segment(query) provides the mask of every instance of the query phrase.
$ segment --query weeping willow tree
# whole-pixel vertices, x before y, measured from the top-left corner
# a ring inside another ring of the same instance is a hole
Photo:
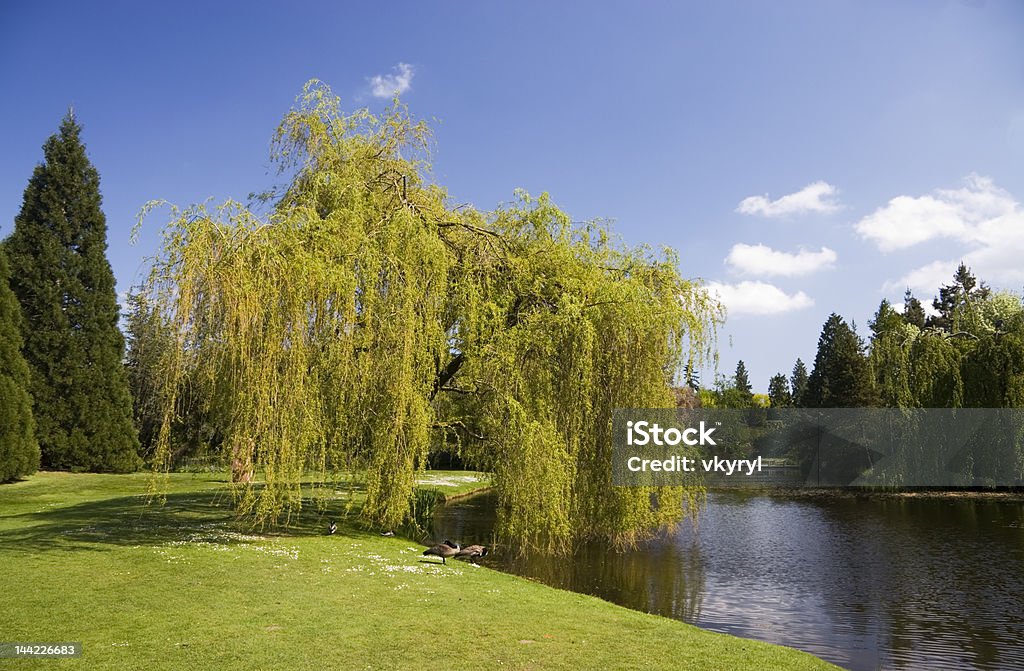
[[[722,309],[697,284],[681,278],[673,252],[624,248],[602,225],[576,225],[546,198],[518,193],[515,203],[491,213],[449,205],[446,191],[428,181],[429,130],[397,103],[380,119],[365,110],[345,116],[328,88],[311,81],[275,134],[272,153],[285,185],[262,196],[263,215],[234,202],[173,209],[144,296],[174,339],[157,368],[163,420],[154,447],[155,465],[167,467],[183,392],[204,399],[205,411],[219,418],[219,448],[232,465],[239,513],[259,525],[285,523],[302,505],[300,478],[310,470],[326,476],[355,471],[365,476],[366,499],[360,513],[367,524],[394,527],[411,517],[415,480],[433,443],[454,443],[468,463],[493,472],[499,501],[499,536],[518,546],[559,550],[594,534],[625,544],[660,524],[678,520],[701,492],[679,488],[648,490],[611,487],[611,411],[617,407],[675,407],[670,383],[683,360],[709,357]]]

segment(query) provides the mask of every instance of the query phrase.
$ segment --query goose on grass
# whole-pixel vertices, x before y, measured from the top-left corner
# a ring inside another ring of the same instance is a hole
[[[460,548],[456,556],[461,557],[468,557],[471,563],[476,564],[478,558],[486,556],[488,554],[488,550],[485,546],[479,545],[471,545]]]
[[[423,556],[439,556],[442,560],[442,564],[446,564],[446,559],[457,555],[461,549],[459,545],[447,539],[441,543],[433,546],[423,552]]]

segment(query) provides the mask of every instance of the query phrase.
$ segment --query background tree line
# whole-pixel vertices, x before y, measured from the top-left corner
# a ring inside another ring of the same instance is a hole
[[[767,397],[753,395],[744,363],[740,360],[733,378],[719,377],[713,388],[697,392],[705,407],[750,409],[730,448],[737,456],[757,455],[782,458],[801,467],[801,476],[819,485],[924,486],[946,487],[1016,485],[1024,482],[1024,417],[1018,412],[980,415],[960,413],[955,423],[949,415],[914,412],[916,408],[1019,408],[1024,406],[1024,311],[1020,294],[992,291],[961,263],[949,284],[939,287],[930,315],[908,289],[900,312],[884,299],[870,321],[867,341],[839,315],[832,313],[823,326],[811,370],[798,358],[789,377],[780,372],[769,379]],[[884,414],[772,412],[788,408],[890,408],[898,412]]]
[[[732,378],[719,377],[713,387],[699,390],[705,406],[731,408],[772,407],[840,408],[845,407],[939,408],[1000,408],[1024,406],[1024,304],[1020,295],[1007,291],[994,291],[975,277],[967,266],[961,263],[949,284],[941,286],[932,303],[933,312],[929,317],[920,301],[907,289],[902,312],[883,299],[869,324],[870,333],[866,342],[851,324],[833,312],[823,326],[810,373],[801,358],[796,361],[790,374],[779,373],[769,378],[766,398],[753,394],[745,364],[741,359]]]

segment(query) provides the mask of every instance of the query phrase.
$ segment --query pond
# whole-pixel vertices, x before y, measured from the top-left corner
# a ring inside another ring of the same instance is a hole
[[[510,557],[497,551],[483,561],[487,565],[570,590],[594,595],[630,608],[675,618],[710,630],[796,647],[851,670],[900,669],[1024,669],[1024,503],[977,498],[863,497],[788,498],[728,491],[711,493],[696,528],[687,522],[631,552],[617,554],[598,544],[587,546],[571,557]],[[488,541],[494,524],[495,497],[486,494],[456,502],[438,511],[434,521],[438,538],[448,537],[467,544]]]

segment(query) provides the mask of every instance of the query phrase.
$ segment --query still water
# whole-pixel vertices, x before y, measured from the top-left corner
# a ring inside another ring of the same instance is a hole
[[[854,671],[885,669],[1024,669],[1024,502],[936,498],[783,498],[737,492],[712,492],[696,528],[688,522],[631,552],[618,555],[598,545],[586,547],[570,558],[528,557],[517,559],[495,553],[483,560],[488,565],[570,590],[591,594],[628,607],[675,618],[707,629],[796,647]],[[486,493],[442,508],[435,517],[436,534],[468,543],[487,542],[493,529],[495,498]]]

